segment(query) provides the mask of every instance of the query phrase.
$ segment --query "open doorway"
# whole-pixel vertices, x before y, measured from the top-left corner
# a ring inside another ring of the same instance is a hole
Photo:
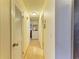
[[[39,39],[39,33],[38,29],[39,23],[39,18],[37,17],[31,17],[30,20],[30,39],[32,40],[36,39],[35,40]]]

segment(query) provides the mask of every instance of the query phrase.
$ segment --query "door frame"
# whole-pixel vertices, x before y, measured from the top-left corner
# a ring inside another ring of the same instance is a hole
[[[74,0],[72,0],[71,3],[71,59],[74,59]]]

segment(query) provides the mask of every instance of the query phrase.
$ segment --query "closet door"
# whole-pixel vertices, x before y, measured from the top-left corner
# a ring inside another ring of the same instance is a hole
[[[21,12],[17,7],[15,4],[14,0],[12,3],[12,8],[11,13],[12,11],[11,17],[12,15],[11,19],[12,17],[11,22],[11,49],[12,59],[22,59],[22,16]]]

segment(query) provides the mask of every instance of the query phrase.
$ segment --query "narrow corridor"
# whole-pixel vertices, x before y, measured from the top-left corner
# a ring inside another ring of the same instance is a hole
[[[31,40],[30,44],[26,52],[25,59],[44,59],[43,49],[41,48],[40,43],[38,40]]]

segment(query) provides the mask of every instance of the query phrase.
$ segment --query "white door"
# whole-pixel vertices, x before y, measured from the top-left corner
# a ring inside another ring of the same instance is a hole
[[[13,4],[11,12],[12,12],[11,26],[11,54],[12,58],[10,59],[22,59],[22,16],[20,10],[14,5],[16,4]]]

